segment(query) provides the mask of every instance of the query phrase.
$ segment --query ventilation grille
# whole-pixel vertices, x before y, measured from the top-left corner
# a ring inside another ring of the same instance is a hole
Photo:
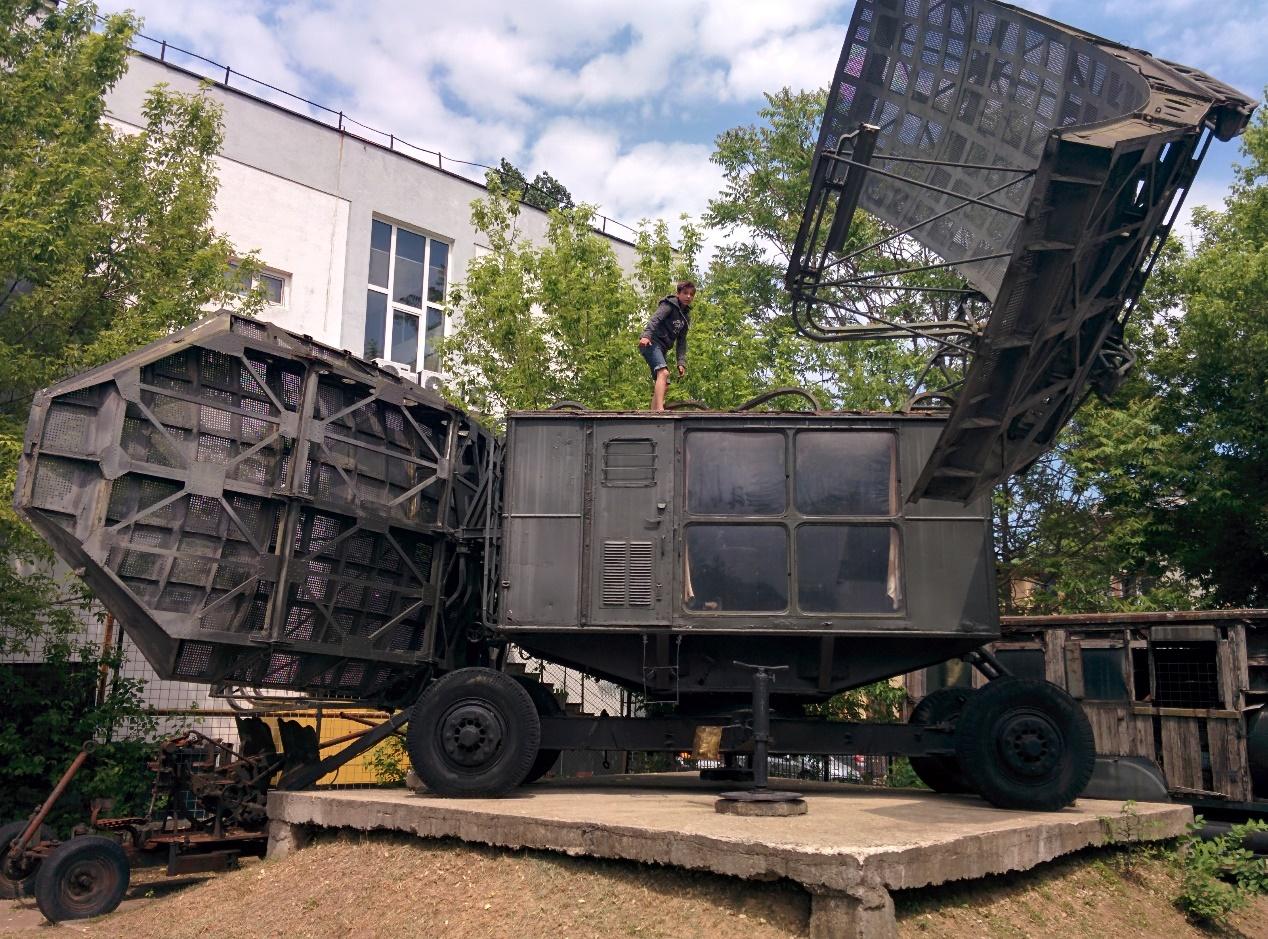
[[[653,598],[653,543],[640,541],[606,541],[603,546],[602,585],[602,605],[607,606],[621,607],[632,606],[651,606]]]
[[[655,485],[655,443],[650,439],[616,439],[606,442],[604,450],[603,473],[603,485],[607,487],[651,487]]]

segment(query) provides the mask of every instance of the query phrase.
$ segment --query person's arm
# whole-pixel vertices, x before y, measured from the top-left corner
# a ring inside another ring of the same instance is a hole
[[[647,339],[650,341],[653,337],[654,332],[669,311],[669,304],[661,302],[649,319],[640,337],[640,345],[642,339]]]
[[[676,346],[677,364],[680,376],[685,374],[687,354],[687,329],[685,329],[679,335],[676,341]]]

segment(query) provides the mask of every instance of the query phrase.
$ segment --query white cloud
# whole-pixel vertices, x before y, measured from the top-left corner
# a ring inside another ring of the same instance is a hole
[[[697,217],[718,188],[721,175],[708,159],[717,127],[708,126],[698,141],[658,140],[666,126],[678,138],[694,115],[705,119],[719,101],[760,100],[760,92],[785,86],[820,87],[828,82],[849,15],[837,0],[806,0],[795,9],[759,0],[546,0],[528,5],[502,0],[477,0],[451,5],[335,0],[289,0],[270,6],[248,0],[132,0],[151,34],[179,42],[240,72],[307,96],[417,146],[488,164],[505,155],[532,173],[545,168],[583,199],[623,222],[662,216],[673,223],[683,211]],[[120,9],[130,0],[102,0],[104,9]]]
[[[786,86],[795,91],[812,90],[828,86],[840,54],[846,26],[833,24],[816,29],[785,36],[776,36],[738,52],[732,58],[727,77],[727,92],[735,99],[754,98],[768,91],[774,91]]]
[[[708,159],[713,138],[729,125],[753,118],[765,90],[823,88],[830,80],[852,9],[852,0],[801,0],[796,6],[761,0],[538,0],[530,5],[510,0],[469,0],[460,4],[419,4],[390,0],[101,0],[103,9],[138,8],[151,34],[170,39],[254,77],[310,97],[411,143],[455,157],[493,164],[504,155],[532,174],[546,168],[585,201],[624,221],[701,212],[721,178]],[[1268,26],[1263,0],[1122,0],[1109,7],[1092,7],[1083,0],[1027,0],[1028,8],[1200,68],[1257,95],[1268,77],[1260,47]],[[1202,178],[1226,176],[1227,155],[1220,167],[1208,166]]]

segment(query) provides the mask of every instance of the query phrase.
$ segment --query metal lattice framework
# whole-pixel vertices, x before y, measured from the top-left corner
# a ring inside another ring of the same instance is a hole
[[[952,419],[911,496],[967,500],[1043,454],[1090,389],[1108,392],[1118,385],[1133,360],[1122,341],[1124,324],[1213,135],[1227,140],[1245,128],[1254,101],[1195,70],[1163,61],[993,0],[858,0],[829,96],[808,201],[787,278],[800,330],[819,341],[894,339],[911,341],[928,352],[928,365],[913,391],[913,405],[950,407]],[[881,221],[883,231],[870,242],[850,227],[858,207]],[[896,257],[877,254],[900,244],[910,249]]]
[[[161,677],[368,700],[408,697],[430,665],[447,663],[480,615],[479,579],[495,442],[478,424],[431,392],[353,357],[252,319],[225,313],[40,394],[34,403],[19,475],[16,506],[116,616]]]

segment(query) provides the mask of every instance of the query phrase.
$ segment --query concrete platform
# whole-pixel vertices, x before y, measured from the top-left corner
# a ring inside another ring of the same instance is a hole
[[[892,937],[897,932],[890,892],[1024,869],[1086,847],[1109,843],[1161,839],[1182,834],[1193,815],[1188,806],[1079,800],[1075,806],[1054,814],[996,810],[977,797],[806,782],[797,785],[810,807],[807,815],[781,818],[746,818],[714,812],[715,794],[736,784],[703,783],[693,773],[544,782],[497,800],[442,799],[398,790],[355,790],[269,794],[270,856],[283,855],[305,844],[315,827],[407,831],[423,837],[454,837],[470,842],[671,865],[754,879],[789,878],[812,892],[811,935],[817,939]]]

